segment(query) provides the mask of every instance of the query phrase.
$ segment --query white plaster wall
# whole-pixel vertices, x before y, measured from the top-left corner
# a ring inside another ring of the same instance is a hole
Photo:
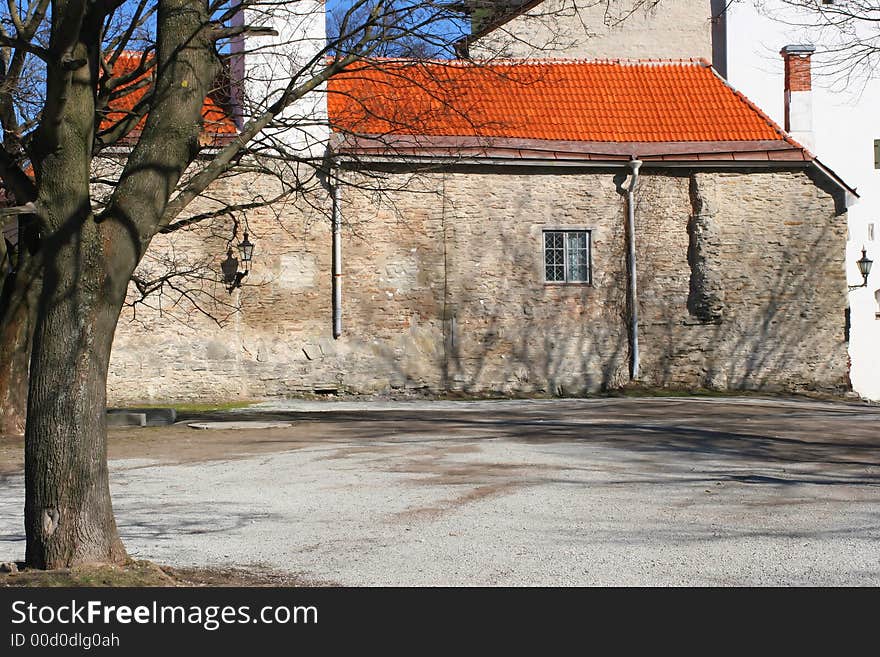
[[[877,109],[880,105],[880,81],[868,81],[845,90],[836,89],[829,78],[813,74],[814,151],[823,162],[859,191],[861,198],[849,211],[849,238],[845,255],[841,254],[850,285],[860,284],[862,280],[855,263],[864,247],[875,262],[880,258],[880,172],[874,169],[873,140],[880,137],[880,123],[877,119]],[[813,42],[814,37],[800,29],[774,21],[758,12],[750,2],[732,4],[728,20],[728,76],[731,83],[782,125],[784,121],[784,76],[782,59],[778,52],[784,45]],[[880,288],[880,264],[869,277],[869,287],[849,292],[852,323],[849,352],[852,363],[851,376],[854,389],[865,398],[880,400],[880,319],[875,318],[879,308],[876,297]],[[869,239],[867,226],[875,223],[874,241]],[[764,0],[763,5],[780,5],[779,0]],[[822,54],[816,54],[813,62],[822,62]]]
[[[813,100],[814,93],[810,91],[792,91],[790,95],[790,107],[789,114],[790,132],[793,138],[813,152],[815,149],[815,140],[813,120],[814,113]]]

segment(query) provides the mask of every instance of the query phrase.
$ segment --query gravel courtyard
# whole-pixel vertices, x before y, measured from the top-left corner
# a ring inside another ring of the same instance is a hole
[[[616,398],[585,400],[451,402],[272,402],[214,419],[285,421],[290,427],[198,430],[179,425],[164,428],[114,430],[111,435],[112,494],[120,532],[131,556],[176,566],[252,566],[298,574],[311,582],[356,585],[880,585],[880,408],[867,405],[750,398]],[[23,558],[21,445],[0,443],[0,562]]]

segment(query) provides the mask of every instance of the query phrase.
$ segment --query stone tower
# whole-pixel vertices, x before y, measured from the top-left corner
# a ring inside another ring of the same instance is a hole
[[[236,120],[239,126],[263,113],[284,91],[292,81],[294,85],[307,81],[324,63],[318,58],[326,45],[326,16],[324,0],[301,0],[283,3],[267,1],[264,6],[258,1],[232,19],[236,23],[271,28],[278,34],[270,36],[238,37],[231,45],[229,69],[237,112]],[[286,147],[314,157],[323,155],[329,134],[327,123],[326,93],[323,86],[290,105],[275,122],[279,124],[263,133]]]
[[[569,0],[546,0],[542,2],[522,2],[519,9],[514,8],[510,19],[496,13],[491,20],[478,11],[473,14],[474,32],[465,49],[474,58],[494,57],[500,55],[513,58],[534,57],[581,58],[703,58],[714,63],[724,75],[724,2],[716,0],[661,0],[657,3],[634,0],[594,0],[574,3]]]

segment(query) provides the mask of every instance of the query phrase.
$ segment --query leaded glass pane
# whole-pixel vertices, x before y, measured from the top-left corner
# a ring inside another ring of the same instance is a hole
[[[565,282],[565,276],[564,232],[545,232],[544,236],[545,280],[553,282]]]
[[[589,278],[588,234],[584,231],[567,233],[568,265],[567,280],[571,282],[587,282]]]

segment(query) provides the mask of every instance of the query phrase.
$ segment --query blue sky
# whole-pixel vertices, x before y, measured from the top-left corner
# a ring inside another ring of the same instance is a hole
[[[414,38],[410,41],[418,41],[434,57],[454,57],[452,45],[461,38],[469,33],[469,23],[465,20],[436,20],[421,30],[424,37],[420,39]],[[332,13],[337,12],[344,12],[346,8],[352,5],[351,0],[327,0],[326,5],[328,16],[328,30],[332,29]],[[417,7],[421,3],[417,0],[402,0],[396,3],[402,9]],[[436,9],[410,12],[409,16],[414,20],[424,20],[427,11],[436,11]],[[445,48],[442,44],[446,44]]]

